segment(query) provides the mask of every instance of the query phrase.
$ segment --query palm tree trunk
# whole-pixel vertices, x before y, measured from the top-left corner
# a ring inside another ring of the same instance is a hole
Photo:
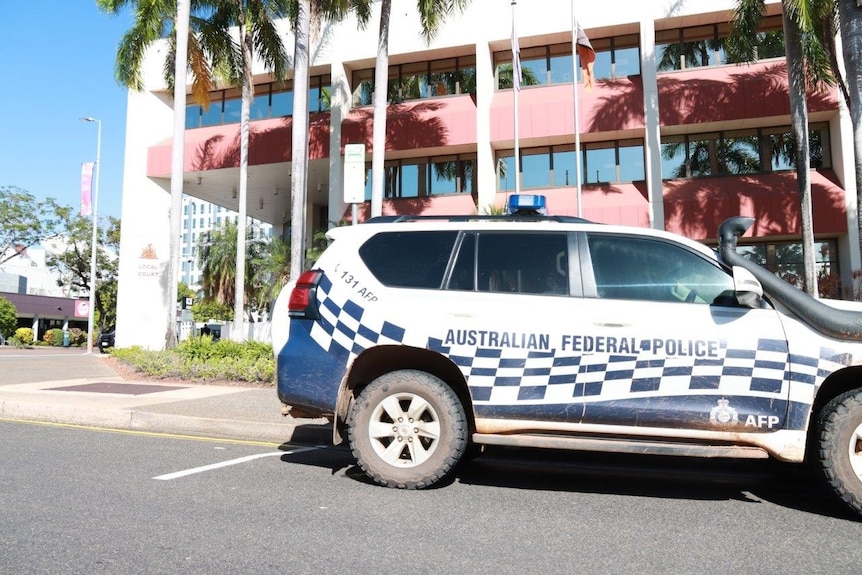
[[[818,294],[817,278],[815,270],[810,175],[810,161],[808,135],[808,118],[801,33],[797,24],[793,19],[789,0],[782,0],[783,26],[785,38],[792,130],[795,142],[797,184],[800,206],[800,219],[805,291],[816,298]]]
[[[251,77],[252,57],[251,37],[246,26],[246,13],[241,1],[238,18],[239,22],[239,38],[241,51],[242,73],[242,91],[240,137],[239,191],[238,198],[237,241],[234,299],[233,333],[230,338],[236,341],[244,341],[245,333],[243,329],[244,317],[246,258],[247,212],[248,150],[249,145],[250,109],[253,96],[253,81]]]
[[[167,267],[167,326],[165,338],[165,349],[174,349],[178,343],[176,327],[180,249],[180,242],[182,235],[182,209],[186,100],[186,75],[190,13],[190,0],[177,0],[175,73],[174,84],[174,117],[171,172],[171,199],[169,217],[169,244],[170,260]]]
[[[294,69],[293,87],[294,103],[292,119],[292,157],[291,180],[292,199],[291,220],[291,253],[290,276],[291,280],[296,280],[304,269],[305,264],[307,172],[308,125],[309,44],[310,20],[310,6],[308,0],[299,0],[298,5],[297,21],[295,28]]]
[[[371,217],[382,216],[382,208],[386,133],[387,112],[388,74],[388,53],[389,25],[392,0],[382,0],[381,4],[380,25],[377,57],[375,71],[374,104],[372,143],[372,179],[371,202]]]
[[[859,227],[860,251],[862,251],[862,216],[862,185],[862,9],[858,8],[856,0],[838,0],[840,28],[843,50],[843,56],[850,98],[850,111],[853,135],[857,205],[857,226]]]

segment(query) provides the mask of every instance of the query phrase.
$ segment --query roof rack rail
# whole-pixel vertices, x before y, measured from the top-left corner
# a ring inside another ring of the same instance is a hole
[[[517,222],[539,222],[544,221],[562,223],[595,223],[586,219],[573,216],[550,216],[527,214],[514,214],[512,215],[397,215],[377,216],[364,221],[363,223],[398,223],[428,221],[466,222],[471,221],[494,221]]]

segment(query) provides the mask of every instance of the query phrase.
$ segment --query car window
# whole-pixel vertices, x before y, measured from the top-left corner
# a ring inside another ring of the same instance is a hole
[[[371,237],[359,250],[359,255],[372,274],[384,285],[395,287],[437,289],[441,287],[446,269],[457,237],[457,231],[431,231],[429,232],[383,232]]]
[[[481,232],[473,234],[466,234],[461,244],[449,284],[449,289],[474,290],[486,292],[566,295],[569,291],[567,237],[566,233],[530,233]]]
[[[735,302],[733,281],[731,276],[716,264],[699,255],[680,246],[664,241],[640,237],[605,234],[588,234],[588,243],[598,297],[609,299],[623,299],[729,305]]]

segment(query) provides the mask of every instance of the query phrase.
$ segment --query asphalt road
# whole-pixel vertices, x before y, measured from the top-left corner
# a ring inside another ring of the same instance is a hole
[[[464,466],[450,484],[422,492],[391,490],[369,484],[347,452],[331,449],[213,441],[0,421],[0,572],[5,573],[512,573],[859,573],[862,566],[862,524],[805,479],[786,474],[784,467],[762,462],[668,460],[656,458],[500,450],[481,455]]]

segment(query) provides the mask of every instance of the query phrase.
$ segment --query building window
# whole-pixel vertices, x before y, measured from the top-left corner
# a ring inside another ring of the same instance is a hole
[[[764,267],[789,283],[803,289],[804,268],[802,250],[802,244],[798,242],[771,242],[739,246],[740,253],[750,260]],[[814,240],[815,270],[817,274],[820,296],[837,299],[842,298],[837,243],[835,239]]]
[[[571,83],[573,70],[572,55],[572,46],[569,42],[521,49],[522,86],[536,86]],[[633,34],[605,38],[589,39],[596,53],[594,72],[598,80],[613,79],[640,75],[640,62],[639,35]],[[511,50],[504,50],[494,54],[498,89],[508,89],[513,87],[512,62]],[[577,67],[578,81],[581,81],[581,68]]]
[[[384,198],[412,198],[464,193],[471,193],[476,189],[475,154],[463,154],[459,155],[415,159],[391,160],[384,163]],[[371,200],[372,177],[370,162],[366,169],[365,201]]]
[[[724,22],[691,27],[657,30],[655,38],[658,72],[739,63],[747,61],[738,52],[729,38],[731,34],[731,23]],[[763,17],[758,35],[756,48],[758,60],[785,56],[782,19],[780,15]]]
[[[186,129],[234,123],[239,123],[241,119],[242,96],[240,89],[233,88],[210,93],[211,102],[209,107],[205,109],[197,104],[187,105],[186,122]],[[257,120],[291,116],[293,111],[293,99],[292,82],[288,81],[283,87],[273,83],[265,83],[255,86],[255,94],[250,111],[250,120]],[[329,74],[310,77],[308,106],[310,113],[323,112],[330,110],[331,78]]]
[[[738,175],[795,169],[795,142],[789,127],[768,128],[671,136],[663,137],[661,146],[662,174],[663,179],[673,179],[723,175]],[[810,124],[809,139],[810,162],[812,168],[822,168],[831,166],[828,123]]]
[[[460,94],[475,94],[475,55],[408,63],[389,66],[387,99],[390,103]],[[364,106],[373,104],[374,80],[374,68],[353,71],[352,76],[353,93],[352,98],[353,106]]]
[[[611,183],[641,181],[645,179],[644,148],[641,140],[624,140],[583,144],[581,150],[582,184]],[[573,145],[521,149],[521,188],[528,189],[536,189],[575,186],[577,181],[575,149]],[[504,149],[497,154],[497,169],[498,191],[513,191],[515,187],[514,151]]]

